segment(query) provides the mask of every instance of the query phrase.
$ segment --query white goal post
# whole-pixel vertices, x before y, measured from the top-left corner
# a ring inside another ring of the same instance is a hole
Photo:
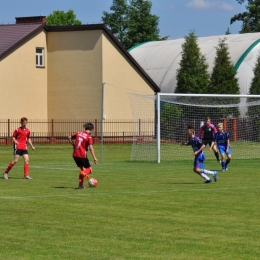
[[[217,94],[213,95],[207,94],[181,94],[157,93],[157,96],[145,95],[132,95],[131,100],[133,113],[134,133],[131,160],[152,161],[156,161],[159,163],[165,160],[184,160],[189,159],[187,148],[181,147],[180,143],[187,140],[187,126],[190,125],[194,126],[196,136],[200,128],[206,117],[210,117],[212,122],[215,126],[221,121],[224,125],[224,129],[230,133],[231,141],[232,155],[234,159],[247,159],[260,158],[260,95],[227,95]],[[214,152],[208,153],[209,145],[205,149],[207,159],[215,159]],[[139,121],[145,113],[147,120]]]

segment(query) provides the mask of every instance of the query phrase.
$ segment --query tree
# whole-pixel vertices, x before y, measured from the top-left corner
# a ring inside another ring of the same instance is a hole
[[[228,26],[226,33],[224,34],[228,35],[231,34],[229,27]]]
[[[135,45],[143,42],[152,41],[164,40],[168,38],[168,36],[164,37],[160,37],[159,34],[158,23],[159,25],[159,17],[151,14],[151,9],[152,5],[151,1],[147,0],[130,0],[130,4],[128,5],[126,0],[113,0],[113,4],[110,8],[113,12],[111,13],[103,12],[102,20],[107,26],[111,31],[118,39],[126,49],[128,49]]]
[[[126,48],[129,48],[139,43],[150,41],[157,41],[161,40],[158,27],[159,21],[159,17],[151,14],[152,5],[151,1],[143,0],[131,0],[130,3],[128,17],[129,17],[128,24],[128,30],[127,35]]]
[[[238,80],[235,76],[236,76],[236,72],[234,69],[228,49],[228,46],[226,42],[226,38],[222,39],[219,39],[219,43],[216,49],[216,55],[213,69],[210,80],[210,84],[208,93],[213,94],[238,94],[240,93],[239,89]],[[227,111],[232,114],[232,116],[239,116],[239,111],[236,107],[231,111],[229,108],[228,110],[223,108],[220,112],[220,114],[214,116],[223,117],[228,116]],[[229,104],[235,104],[239,103],[239,98],[229,98]]]
[[[195,93],[200,94],[207,93],[209,82],[210,84],[210,76],[208,72],[208,66],[205,56],[201,54],[200,49],[197,42],[197,38],[193,30],[189,35],[185,37],[185,41],[182,46],[182,57],[180,62],[180,66],[176,74],[177,82],[177,86],[174,93]]]
[[[239,90],[238,79],[234,76],[236,76],[236,72],[234,70],[230,55],[228,50],[228,46],[226,42],[226,38],[222,39],[219,39],[219,43],[217,47],[216,48],[216,56],[215,58],[213,70],[211,75],[210,82],[209,92],[207,93],[216,94],[239,94]]]
[[[260,52],[257,57],[257,61],[256,61],[254,69],[253,68],[254,73],[254,77],[253,77],[249,91],[249,94],[252,95],[259,95],[260,93]],[[260,116],[259,118],[260,112],[260,105],[255,105],[253,106],[249,106],[248,109],[248,114],[251,119],[252,119],[251,122],[253,122],[253,127],[255,135],[258,139],[259,141],[260,139]],[[249,103],[253,101],[255,102],[258,100],[252,98],[248,98],[247,101]]]
[[[255,66],[253,70],[254,74],[254,77],[253,77],[249,91],[249,95],[250,94],[254,95],[252,94],[259,95],[260,93],[260,52],[257,57],[257,62],[256,60]]]
[[[124,45],[125,45],[125,40],[127,31],[128,17],[127,12],[128,14],[128,9],[127,0],[113,0],[113,4],[110,8],[113,12],[114,13],[103,12],[102,20],[104,24],[108,25],[111,31],[118,40]]]
[[[258,0],[248,0],[248,5],[246,5],[246,7],[247,11],[242,13],[237,14],[231,18],[230,23],[231,24],[237,21],[242,21],[241,31],[240,29],[239,33],[241,33],[260,32],[260,1]],[[245,2],[245,0],[237,0],[238,3],[241,4]]]
[[[75,25],[81,25],[81,21],[76,19],[76,15],[75,15],[73,10],[71,8],[66,14],[64,11],[55,10],[53,13],[46,17],[46,24],[52,26],[58,26]]]

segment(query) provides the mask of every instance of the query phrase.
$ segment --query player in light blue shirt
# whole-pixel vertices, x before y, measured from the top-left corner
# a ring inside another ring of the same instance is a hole
[[[204,161],[206,160],[203,150],[205,147],[205,146],[201,140],[197,137],[194,134],[194,129],[192,126],[188,126],[187,130],[189,137],[188,141],[187,142],[183,142],[182,145],[191,145],[193,150],[194,160],[194,164],[193,171],[205,179],[205,182],[203,183],[208,183],[212,182],[212,179],[207,176],[206,174],[210,175],[214,175],[213,176],[215,183],[218,179],[218,175],[217,171],[212,171],[204,169]]]
[[[230,163],[231,159],[231,152],[230,141],[230,137],[229,133],[223,130],[223,123],[219,123],[217,127],[218,131],[218,132],[214,134],[212,143],[210,149],[211,150],[214,145],[215,141],[217,145],[222,158],[222,162],[221,163],[223,172],[227,171],[227,165]],[[227,157],[226,163],[225,160],[225,154]]]

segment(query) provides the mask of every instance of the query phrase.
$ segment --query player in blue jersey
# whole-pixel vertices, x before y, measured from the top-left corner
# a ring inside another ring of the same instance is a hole
[[[217,127],[218,131],[218,132],[214,134],[212,143],[210,148],[211,150],[215,143],[215,141],[217,145],[222,158],[222,162],[221,163],[223,172],[227,171],[227,167],[231,160],[231,154],[230,141],[230,137],[229,133],[223,130],[223,123],[219,123]],[[227,155],[227,159],[225,163],[225,154]]]
[[[206,160],[203,150],[205,147],[205,146],[201,140],[197,137],[194,134],[194,129],[192,126],[188,126],[187,129],[187,133],[188,131],[189,138],[187,142],[183,142],[182,145],[191,145],[193,150],[193,155],[195,156],[194,161],[194,166],[193,171],[205,179],[205,182],[203,183],[208,183],[212,182],[212,179],[207,176],[207,174],[209,175],[213,175],[213,176],[215,183],[218,179],[218,175],[217,171],[212,171],[204,169],[204,161]]]

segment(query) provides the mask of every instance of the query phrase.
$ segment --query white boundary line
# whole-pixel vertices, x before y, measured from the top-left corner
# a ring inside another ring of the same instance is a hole
[[[158,193],[167,193],[184,192],[184,190],[178,189],[174,190],[168,190],[158,191],[152,190],[154,191],[140,192],[130,192],[132,191],[126,192],[101,192],[78,194],[56,194],[33,196],[21,196],[17,197],[5,196],[0,196],[0,199],[10,199],[17,200],[32,199],[38,198],[59,197],[71,197],[84,196],[84,197],[96,195],[103,195],[108,196],[108,195],[112,196],[118,194],[133,194],[144,195]],[[211,191],[215,191],[236,190],[248,190],[259,189],[259,187],[253,187],[255,188],[249,187],[243,187],[239,188],[222,188],[216,189],[218,188],[210,189],[201,189],[203,188],[185,190],[185,192],[204,191],[208,192]],[[76,192],[81,192],[84,190],[79,190],[75,189]],[[203,185],[205,184],[200,184]]]

